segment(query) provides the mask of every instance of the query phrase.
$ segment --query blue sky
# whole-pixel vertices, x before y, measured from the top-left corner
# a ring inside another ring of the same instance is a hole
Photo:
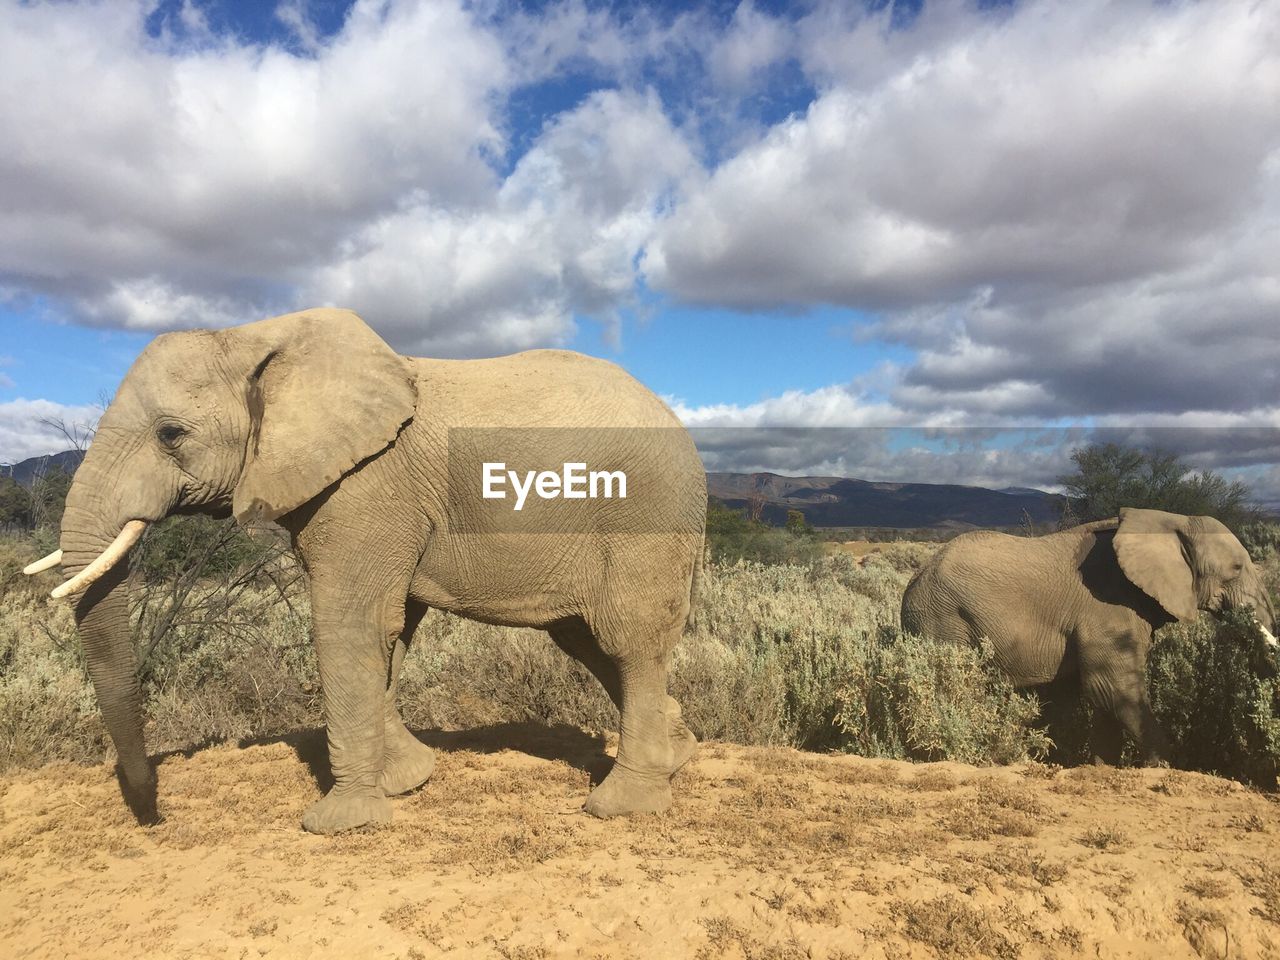
[[[0,123],[12,135],[0,158],[0,463],[60,448],[46,419],[89,420],[148,339],[163,330],[228,325],[325,302],[353,307],[399,350],[426,356],[485,356],[550,345],[612,358],[668,399],[690,427],[739,428],[741,441],[709,453],[709,466],[1006,485],[1048,484],[1065,469],[1077,432],[1029,445],[1026,430],[1107,427],[1171,438],[1193,463],[1245,476],[1263,499],[1280,499],[1280,293],[1273,282],[1280,246],[1280,11],[1274,4],[1083,1],[649,4],[336,0],[0,3]],[[790,444],[784,461],[761,432],[819,428],[867,432],[865,439]],[[903,430],[1003,427],[952,445]]]
[[[839,308],[819,308],[801,315],[789,316],[656,304],[638,308],[622,330],[580,316],[567,347],[618,362],[658,393],[695,405],[718,403],[750,404],[786,390],[809,390],[868,374],[884,363],[907,363],[913,352],[898,345],[854,340],[857,315]],[[142,348],[153,338],[153,333],[82,326],[3,309],[0,316],[4,331],[5,364],[0,371],[11,383],[0,388],[0,401],[26,396],[54,397],[68,405],[94,405],[109,397]]]

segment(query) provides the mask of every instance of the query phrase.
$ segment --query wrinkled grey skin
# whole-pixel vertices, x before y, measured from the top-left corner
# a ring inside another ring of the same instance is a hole
[[[1183,516],[1150,510],[1124,509],[1119,517],[1036,538],[1015,537],[993,532],[967,533],[946,544],[912,580],[903,597],[901,617],[904,630],[943,641],[971,643],[985,636],[993,643],[996,660],[1019,687],[1052,684],[1081,691],[1099,709],[1094,742],[1095,761],[1117,763],[1126,731],[1135,738],[1149,763],[1167,757],[1167,743],[1155,720],[1147,698],[1145,672],[1153,630],[1175,620],[1193,620],[1203,611],[1217,612],[1251,606],[1262,626],[1275,633],[1275,612],[1246,550],[1224,525],[1212,518]]]
[[[224,330],[165,334],[149,345],[130,370],[105,414],[67,498],[61,543],[65,573],[81,571],[130,520],[155,521],[179,511],[275,520],[287,530],[308,572],[334,785],[303,817],[306,829],[327,834],[390,818],[388,795],[415,788],[432,775],[433,753],[406,729],[395,707],[395,678],[416,625],[430,606],[489,623],[546,628],[559,646],[591,668],[620,710],[620,749],[614,769],[588,798],[587,811],[602,816],[663,809],[670,801],[669,777],[689,758],[695,743],[666,689],[667,659],[685,624],[702,552],[705,500],[704,469],[685,430],[656,397],[613,364],[563,351],[535,351],[492,360],[442,361],[400,357],[348,311],[314,310]],[[75,615],[104,720],[116,747],[123,795],[142,823],[156,820],[156,781],[144,748],[141,701],[129,629],[124,562],[76,598]],[[627,499],[532,501],[517,515],[510,503],[481,498],[479,458],[558,470],[562,459],[627,473]],[[486,448],[456,441],[459,428],[509,428]],[[565,428],[553,444],[537,428]]]

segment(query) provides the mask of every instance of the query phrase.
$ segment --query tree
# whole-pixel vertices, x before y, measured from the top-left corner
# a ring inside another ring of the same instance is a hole
[[[1230,481],[1211,471],[1192,472],[1175,454],[1165,451],[1143,451],[1108,442],[1077,449],[1071,454],[1077,472],[1059,478],[1071,499],[1071,508],[1083,522],[1116,516],[1122,506],[1155,509],[1181,514],[1214,516],[1235,531],[1254,518],[1255,511],[1249,506],[1249,488],[1240,480]]]
[[[31,523],[31,499],[26,489],[10,477],[0,478],[0,524],[16,524],[26,527]]]
[[[31,522],[37,528],[45,527],[54,528],[60,524],[65,505],[65,501],[72,482],[72,476],[57,466],[38,474],[33,481],[29,493],[31,505]]]
[[[773,527],[758,520],[753,520],[742,511],[732,509],[712,497],[708,497],[706,541],[713,563],[732,563],[740,559],[753,560],[766,563],[807,563],[821,556],[821,548],[812,534],[798,535],[790,526],[786,529]]]
[[[813,528],[808,524],[803,512],[796,509],[788,509],[785,527],[788,532],[794,536],[801,537],[811,537],[814,533]]]

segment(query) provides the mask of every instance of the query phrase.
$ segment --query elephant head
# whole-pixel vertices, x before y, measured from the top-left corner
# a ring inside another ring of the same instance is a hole
[[[1200,610],[1218,613],[1250,606],[1266,641],[1275,649],[1275,610],[1258,573],[1242,543],[1219,521],[1208,516],[1185,516],[1153,510],[1122,508],[1113,543],[1117,559],[1126,577],[1160,605],[1171,616],[1181,621],[1196,619]]]
[[[148,524],[174,513],[234,514],[241,521],[279,518],[317,496],[355,466],[390,445],[415,412],[416,389],[411,368],[352,312],[321,308],[218,331],[191,331],[161,335],[148,345],[131,368],[106,412],[68,493],[59,552],[27,569],[33,571],[60,563],[73,577],[53,592],[56,598],[77,593],[75,617],[104,722],[117,750],[122,793],[140,822],[156,821],[156,783],[145,752],[141,696],[129,623],[125,556]]]

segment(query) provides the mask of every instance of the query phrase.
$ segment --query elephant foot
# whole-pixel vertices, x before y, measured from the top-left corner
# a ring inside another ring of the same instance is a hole
[[[667,712],[671,747],[673,755],[673,762],[671,770],[673,774],[684,766],[694,755],[698,742],[696,738],[683,721],[681,708],[675,700],[668,696],[668,708]]]
[[[397,734],[389,733],[384,755],[384,761],[380,784],[384,793],[388,796],[403,794],[425,784],[433,774],[436,763],[435,752],[415,737],[401,725]]]
[[[302,822],[303,828],[312,833],[329,835],[371,824],[389,823],[392,818],[392,807],[390,801],[379,791],[375,794],[367,787],[347,787],[335,786],[328,794],[309,808],[304,815]]]
[[[591,815],[602,818],[645,813],[656,813],[667,809],[672,801],[669,778],[664,776],[644,776],[616,767],[591,793],[583,809]]]

